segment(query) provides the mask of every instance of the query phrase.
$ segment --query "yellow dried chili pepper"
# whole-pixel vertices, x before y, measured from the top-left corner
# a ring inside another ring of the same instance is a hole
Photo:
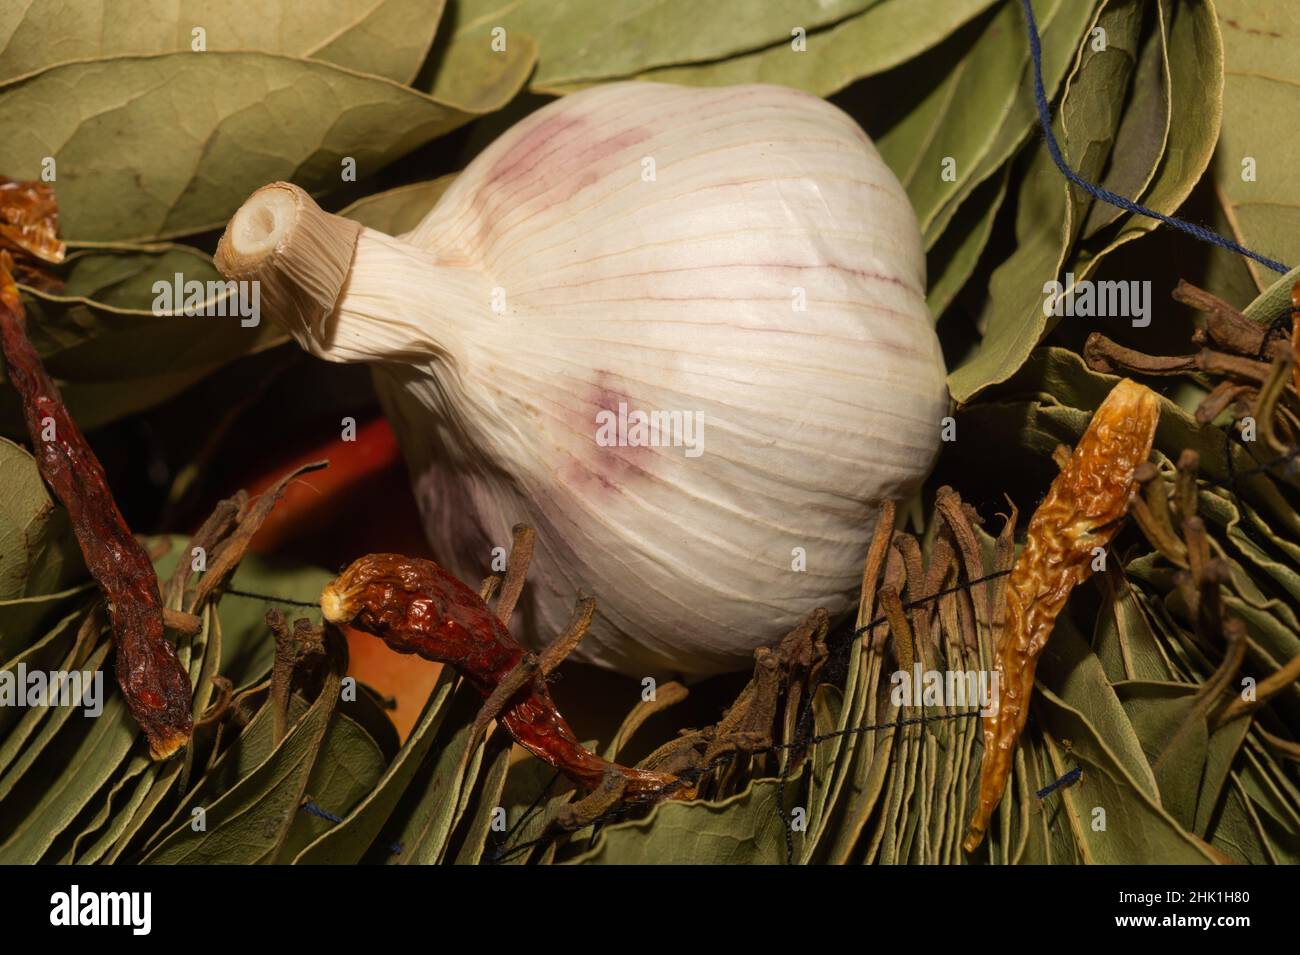
[[[1104,547],[1114,535],[1138,488],[1134,473],[1150,454],[1159,412],[1158,396],[1145,387],[1125,378],[1112,391],[1094,415],[1090,425],[1028,525],[1026,544],[1012,571],[1006,590],[1006,623],[994,655],[999,691],[997,713],[983,719],[984,746],[978,803],[963,845],[968,852],[978,847],[1005,788],[1016,743],[1026,721],[1037,660],[1074,585],[1090,575],[1096,547]]]

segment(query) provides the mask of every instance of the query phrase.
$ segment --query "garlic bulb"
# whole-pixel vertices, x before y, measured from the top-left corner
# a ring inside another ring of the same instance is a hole
[[[705,674],[748,667],[755,647],[773,642],[817,606],[838,615],[853,605],[878,503],[912,493],[931,467],[948,401],[942,357],[925,304],[925,265],[917,223],[904,191],[860,128],[834,105],[791,89],[760,85],[707,89],[620,82],[557,100],[514,126],[476,158],[414,230],[397,239],[323,212],[300,189],[280,182],[258,191],[233,218],[218,250],[217,265],[229,279],[260,279],[263,307],[321,359],[371,362],[383,405],[400,439],[435,557],[464,580],[480,579],[519,521],[535,526],[536,551],[523,603],[524,639],[547,640],[562,629],[579,594],[596,596],[600,614],[578,655],[625,672]]]

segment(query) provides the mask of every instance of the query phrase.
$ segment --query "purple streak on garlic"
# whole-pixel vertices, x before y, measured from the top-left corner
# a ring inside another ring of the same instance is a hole
[[[522,608],[524,638],[547,640],[563,628],[580,593],[598,598],[599,618],[578,653],[591,661],[637,675],[668,671],[699,675],[748,667],[755,647],[772,643],[819,605],[838,615],[853,606],[878,503],[910,495],[932,467],[948,402],[942,357],[925,304],[925,264],[917,222],[902,187],[858,126],[839,109],[815,97],[774,85],[702,89],[624,82],[591,89],[554,102],[514,126],[473,161],[416,229],[396,239],[322,212],[296,187],[276,183],[254,194],[231,222],[216,259],[226,277],[261,279],[264,307],[310,352],[327,360],[370,362],[383,405],[403,447],[434,554],[454,574],[476,581],[519,521],[536,527],[536,551]],[[696,454],[662,433],[654,446],[610,446],[597,440],[622,433],[619,412],[680,412],[682,423],[703,421]]]

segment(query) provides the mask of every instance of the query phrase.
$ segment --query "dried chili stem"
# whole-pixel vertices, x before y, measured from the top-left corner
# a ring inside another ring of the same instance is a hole
[[[1207,339],[1222,348],[1241,355],[1257,356],[1263,348],[1270,359],[1277,356],[1285,346],[1280,343],[1265,345],[1267,329],[1253,322],[1224,300],[1182,280],[1171,295],[1174,299],[1205,314],[1205,333],[1196,337]]]
[[[1276,360],[1271,367],[1268,377],[1262,384],[1256,398],[1253,414],[1257,422],[1259,435],[1267,446],[1280,455],[1290,451],[1289,445],[1278,437],[1275,431],[1276,419],[1275,414],[1286,386],[1289,382],[1291,360],[1288,355]]]
[[[1226,376],[1257,384],[1266,380],[1269,374],[1270,364],[1255,359],[1205,348],[1193,354],[1177,356],[1151,356],[1120,345],[1097,332],[1093,332],[1085,342],[1084,353],[1085,363],[1093,370],[1110,374],[1121,372],[1160,376],[1201,372],[1218,376]]]
[[[1175,500],[1180,519],[1185,520],[1197,516],[1199,495],[1197,481],[1197,476],[1200,464],[1200,455],[1192,449],[1185,449],[1180,455],[1176,467]]]

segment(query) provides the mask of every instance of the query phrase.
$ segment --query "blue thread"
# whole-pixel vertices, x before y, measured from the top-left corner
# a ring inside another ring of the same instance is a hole
[[[1287,266],[1253,251],[1202,226],[1160,213],[1090,182],[1078,174],[1068,166],[1051,128],[1051,117],[1042,77],[1042,58],[1040,38],[1030,0],[1021,0],[1027,21],[1030,49],[1034,70],[1035,94],[1040,124],[1053,161],[1067,179],[1092,196],[1127,211],[1158,220],[1204,241],[1248,257],[1275,271],[1285,274],[1291,271]]]
[[[311,801],[308,801],[301,804],[300,809],[312,815],[338,825],[343,822],[342,818]],[[393,843],[387,847],[392,854],[397,855],[401,853],[403,847],[398,843]]]
[[[338,824],[343,822],[342,818],[324,809],[313,802],[306,802],[300,807],[311,815]]]
[[[1075,767],[1059,779],[1040,790],[1036,792],[1036,796],[1041,800],[1045,798],[1058,789],[1067,787],[1077,782],[1082,777],[1082,771],[1081,767]]]

